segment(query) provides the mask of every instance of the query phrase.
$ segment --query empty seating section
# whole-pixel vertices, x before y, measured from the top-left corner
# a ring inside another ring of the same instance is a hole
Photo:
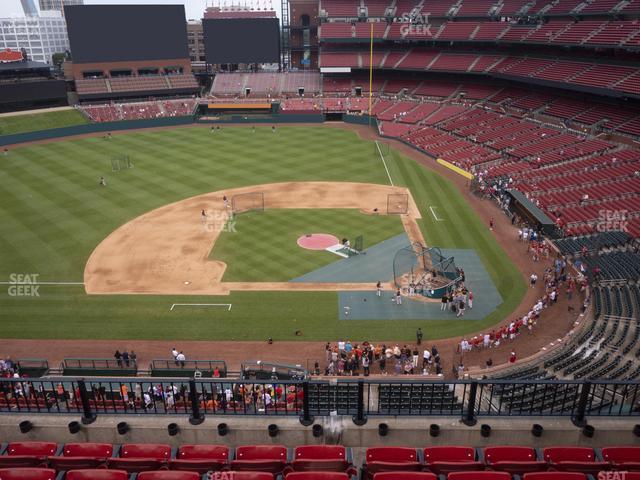
[[[353,53],[331,52],[325,52],[322,56],[320,62],[320,67],[352,67],[356,68],[360,67],[360,53]]]
[[[321,78],[319,72],[285,72],[283,73],[219,73],[215,76],[210,93],[213,97],[232,97],[245,96],[247,88],[251,89],[250,96],[276,96],[287,93],[298,93],[298,88],[303,87],[306,94],[316,94],[321,92]]]
[[[448,22],[444,24],[444,28],[434,37],[440,40],[467,40],[478,27],[478,22]]]
[[[522,78],[531,78],[563,83],[567,83],[619,91],[633,94],[640,95],[640,69],[634,66],[625,66],[546,58],[472,54],[466,53],[451,53],[420,47],[415,47],[403,52],[376,50],[373,55],[373,68],[404,70],[416,70],[484,73],[498,76],[503,75]],[[336,51],[324,49],[321,53],[320,65],[324,67],[346,67],[368,69],[370,56],[369,50],[350,51]],[[221,95],[230,91],[229,83],[222,83],[219,89],[216,84],[214,80],[215,92]],[[243,84],[239,83],[232,90],[240,91]]]
[[[495,4],[495,0],[467,0],[463,1],[461,7],[457,10],[456,15],[458,17],[462,17],[466,16],[471,17],[480,17],[487,16],[491,7]]]
[[[136,478],[143,480],[194,480],[215,477],[214,472],[222,472],[219,477],[243,480],[272,480],[281,474],[285,479],[306,480],[348,480],[356,478],[360,466],[362,480],[436,480],[441,477],[450,480],[511,480],[512,475],[518,475],[524,480],[587,480],[586,474],[597,476],[600,471],[626,471],[637,472],[640,468],[640,446],[605,447],[601,449],[573,446],[551,446],[539,450],[522,446],[489,446],[481,448],[462,445],[449,445],[429,446],[421,449],[399,446],[370,447],[366,449],[362,463],[354,465],[351,449],[338,445],[302,445],[292,449],[279,445],[243,445],[232,449],[224,445],[180,445],[173,452],[168,445],[154,444],[124,444],[120,448],[104,444],[76,444],[59,446],[53,442],[46,450],[88,452],[99,454],[100,467],[75,468],[69,464],[60,468],[49,465],[50,457],[45,454],[42,466],[32,467],[0,466],[0,480],[53,480],[60,477],[69,480],[128,480],[131,473],[137,474]],[[43,454],[41,442],[21,442],[10,444],[22,451]],[[520,388],[511,386],[500,387],[504,394],[508,388]],[[0,458],[9,457],[9,453],[5,452]],[[139,469],[146,463],[149,469]],[[523,399],[527,396],[517,392]],[[122,465],[130,468],[116,468]]]
[[[324,10],[329,17],[349,17],[347,18],[357,17],[358,13],[358,5],[361,3],[357,0],[320,0],[320,11]]]
[[[444,54],[440,54],[430,66],[430,70],[457,71],[467,71],[471,66],[478,56],[474,55]]]
[[[364,4],[367,8],[367,15],[370,17],[383,17],[385,14],[387,8],[392,4],[392,0],[365,0]]]
[[[97,78],[95,79],[90,79],[76,80],[75,82],[77,91],[80,96],[84,95],[108,93],[109,91],[106,80],[104,79]]]

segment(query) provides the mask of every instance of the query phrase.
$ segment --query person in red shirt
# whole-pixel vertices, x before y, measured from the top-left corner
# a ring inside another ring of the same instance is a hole
[[[515,363],[517,358],[516,359],[516,354],[515,350],[512,350],[510,354],[509,361],[511,363]]]

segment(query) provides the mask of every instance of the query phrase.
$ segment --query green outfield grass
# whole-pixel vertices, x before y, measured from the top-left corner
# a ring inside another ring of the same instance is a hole
[[[211,253],[210,258],[223,261],[228,265],[222,281],[288,281],[341,259],[331,252],[306,250],[297,246],[296,241],[300,236],[310,233],[326,233],[334,235],[339,239],[348,238],[353,243],[357,235],[364,235],[364,249],[405,231],[399,217],[385,216],[368,216],[354,210],[338,209],[286,209],[260,212],[248,212],[237,216],[233,231],[223,232],[218,239]]]
[[[0,117],[0,135],[6,135],[36,131],[58,128],[89,123],[89,120],[81,113],[74,109],[21,115],[3,116]]]
[[[0,160],[0,281],[8,282],[12,273],[38,273],[40,282],[82,282],[85,262],[98,243],[119,226],[138,215],[171,202],[212,191],[268,182],[319,180],[388,183],[387,176],[372,143],[361,140],[353,133],[331,127],[280,127],[274,135],[269,127],[258,128],[254,134],[247,127],[227,128],[212,134],[208,128],[196,127],[118,134],[111,140],[95,137],[17,148]],[[392,151],[386,160],[395,183],[409,187],[424,217],[419,223],[428,244],[449,248],[473,248],[478,252],[505,302],[484,321],[339,321],[336,293],[238,292],[225,297],[135,296],[86,296],[81,286],[40,286],[39,297],[10,297],[4,284],[0,299],[0,319],[3,338],[224,339],[267,339],[333,340],[341,338],[399,341],[412,339],[417,326],[422,326],[427,338],[442,338],[482,328],[503,319],[519,303],[527,288],[524,281],[492,236],[451,183],[435,173]],[[233,310],[169,310],[171,303],[233,303]],[[136,168],[111,173],[111,157],[128,153]],[[444,221],[435,222],[428,206],[435,206]],[[108,188],[98,188],[98,177],[107,177]],[[255,249],[254,261],[260,261],[261,249]],[[294,337],[294,330],[302,330],[302,337]]]

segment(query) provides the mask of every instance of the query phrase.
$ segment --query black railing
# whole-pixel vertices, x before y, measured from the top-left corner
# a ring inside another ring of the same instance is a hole
[[[466,425],[473,425],[478,417],[541,416],[569,417],[578,425],[585,424],[588,417],[603,416],[640,416],[640,382],[528,380],[430,381],[402,379],[318,379],[294,381],[274,380],[157,378],[96,378],[84,379],[58,377],[45,379],[4,379],[0,381],[0,413],[79,413],[86,423],[103,414],[151,414],[188,415],[193,422],[198,423],[207,415],[297,416],[307,425],[316,417],[335,415],[351,415],[356,424],[364,424],[369,416],[444,416],[459,417]]]

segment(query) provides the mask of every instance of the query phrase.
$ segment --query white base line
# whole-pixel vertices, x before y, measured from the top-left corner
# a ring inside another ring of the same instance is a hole
[[[186,303],[176,303],[171,305],[170,311],[173,311],[176,306],[221,306],[228,307],[227,310],[230,311],[232,307],[232,304],[206,304]]]
[[[429,206],[429,208],[435,220],[439,222],[442,221],[444,220],[442,219],[438,218],[435,212],[433,207],[431,206]]]
[[[82,282],[0,282],[0,285],[84,285],[84,283]]]
[[[375,141],[376,146],[378,150],[379,154],[381,158],[386,172],[391,186],[394,186],[394,184],[391,178],[386,162],[382,153],[379,146],[378,141]]]

